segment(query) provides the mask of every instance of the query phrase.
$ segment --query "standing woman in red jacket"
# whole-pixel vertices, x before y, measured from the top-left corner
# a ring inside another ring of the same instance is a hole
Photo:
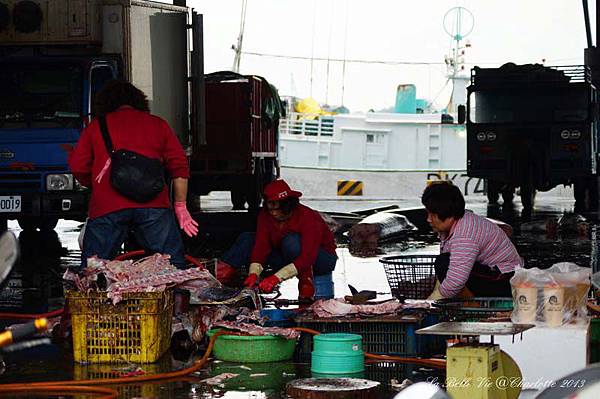
[[[337,259],[334,237],[318,212],[299,203],[301,192],[292,190],[284,180],[276,180],[266,185],[263,192],[264,206],[259,213],[256,233],[242,233],[232,248],[222,258],[217,267],[217,276],[223,281],[237,273],[242,266],[249,264],[249,274],[243,284],[247,287],[253,287],[257,285],[262,292],[269,293],[282,281],[298,276],[299,299],[313,299],[315,293],[313,280],[313,276],[329,274],[334,270]],[[266,264],[277,272],[257,283]]]
[[[82,132],[80,139],[69,157],[69,166],[75,178],[84,186],[92,189],[88,212],[89,217],[84,235],[82,253],[82,267],[87,266],[87,258],[95,255],[104,259],[114,259],[125,239],[129,228],[133,227],[136,238],[147,252],[169,254],[174,265],[181,268],[185,267],[182,239],[175,221],[175,215],[180,226],[190,237],[198,233],[197,224],[190,215],[186,207],[186,201],[189,172],[187,159],[180,143],[166,121],[149,113],[148,101],[144,93],[128,82],[121,80],[112,80],[96,96],[96,117],[105,116],[113,148],[134,151],[147,157],[161,160],[164,167],[172,180],[174,191],[174,216],[171,207],[168,185],[154,198],[147,202],[141,203],[125,197],[116,191],[110,183],[110,160],[100,128],[98,118],[94,119]]]

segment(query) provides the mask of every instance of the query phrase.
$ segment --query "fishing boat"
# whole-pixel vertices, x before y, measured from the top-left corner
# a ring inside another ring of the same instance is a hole
[[[457,106],[466,104],[466,87],[470,79],[466,70],[464,56],[469,43],[460,44],[469,31],[461,31],[461,14],[465,9],[459,7],[446,14],[456,20],[453,31],[446,30],[453,37],[453,45],[445,59],[447,80],[452,89],[446,108],[437,110],[432,108],[433,101],[418,100],[416,86],[412,84],[401,84],[397,86],[395,106],[387,111],[360,113],[314,114],[297,112],[299,107],[294,107],[294,99],[288,98],[289,113],[280,123],[279,148],[279,159],[282,177],[303,191],[308,198],[339,198],[343,196],[361,196],[365,198],[390,199],[419,197],[429,180],[451,180],[460,187],[465,196],[483,196],[485,189],[483,180],[469,178],[466,174],[466,133],[464,124],[458,124]]]
[[[281,175],[296,187],[302,188],[308,197],[336,197],[340,195],[359,195],[375,198],[403,198],[420,195],[428,180],[451,180],[460,187],[464,195],[482,195],[484,191],[484,182],[478,179],[471,179],[466,176],[466,134],[464,124],[457,123],[456,106],[466,103],[466,85],[469,79],[462,74],[455,73],[450,77],[453,84],[453,91],[449,106],[446,110],[435,112],[425,112],[424,102],[416,99],[416,88],[413,84],[398,85],[394,112],[375,112],[323,115],[300,113],[292,111],[280,122],[279,151]],[[293,103],[293,99],[288,98],[288,104]]]

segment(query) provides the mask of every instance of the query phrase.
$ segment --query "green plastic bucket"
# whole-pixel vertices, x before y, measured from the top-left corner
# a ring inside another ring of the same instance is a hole
[[[349,374],[359,373],[364,371],[364,353],[362,349],[362,337],[356,334],[336,333],[316,335],[313,339],[313,346],[311,370],[312,373],[332,375]]]
[[[296,339],[289,340],[281,337],[269,336],[242,336],[226,335],[220,336],[216,339],[212,352],[216,359],[233,362],[247,362],[252,363],[275,362],[292,359],[296,344]],[[206,335],[211,338],[217,330],[210,330]]]

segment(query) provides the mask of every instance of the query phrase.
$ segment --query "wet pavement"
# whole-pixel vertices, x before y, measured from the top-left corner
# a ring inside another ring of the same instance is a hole
[[[60,308],[62,304],[62,286],[60,278],[65,268],[80,263],[77,239],[82,224],[71,221],[61,221],[55,232],[21,231],[15,222],[9,222],[9,227],[19,238],[22,256],[9,281],[9,287],[0,294],[0,311],[38,313]],[[287,382],[294,379],[311,377],[308,363],[283,362],[275,364],[250,364],[244,365],[214,362],[199,374],[174,382],[124,386],[118,387],[122,397],[199,398],[275,398],[286,397],[283,391]],[[574,239],[549,239],[543,234],[520,234],[518,227],[523,221],[519,205],[509,208],[489,207],[481,198],[468,203],[467,207],[479,214],[505,221],[515,228],[514,241],[521,256],[525,258],[527,267],[549,267],[556,262],[569,261],[598,270],[597,215],[585,215],[592,223],[587,237]],[[72,379],[105,378],[137,370],[135,365],[79,365],[73,362],[67,343],[40,346],[3,355],[6,365],[4,372],[0,373],[0,383]],[[349,293],[348,283],[359,289],[369,289],[388,294],[390,290],[380,260],[381,255],[416,254],[436,254],[439,250],[436,239],[432,233],[416,233],[403,240],[381,244],[376,253],[356,256],[343,237],[339,237],[338,262],[334,275],[336,298]],[[364,377],[382,382],[386,392],[381,397],[393,397],[388,385],[391,379],[425,380],[434,375],[418,367],[393,364],[368,364]],[[348,211],[395,204],[408,207],[420,205],[417,200],[397,201],[322,201],[305,200],[306,205],[325,211]],[[573,201],[562,198],[544,198],[538,201],[535,211],[529,220],[542,221],[549,217],[555,217],[573,209]],[[165,372],[185,367],[190,359],[178,353],[165,355],[159,363],[139,366],[144,373]],[[221,386],[207,386],[198,380],[229,371],[240,375]],[[296,282],[292,280],[284,283],[281,290],[284,298],[296,298]]]

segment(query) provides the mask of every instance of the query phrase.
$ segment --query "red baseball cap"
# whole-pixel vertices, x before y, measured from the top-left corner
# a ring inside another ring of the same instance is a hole
[[[302,192],[292,190],[284,180],[280,179],[271,182],[265,186],[263,193],[266,200],[269,201],[278,201],[283,200],[289,197],[293,197],[298,198],[302,196]]]

